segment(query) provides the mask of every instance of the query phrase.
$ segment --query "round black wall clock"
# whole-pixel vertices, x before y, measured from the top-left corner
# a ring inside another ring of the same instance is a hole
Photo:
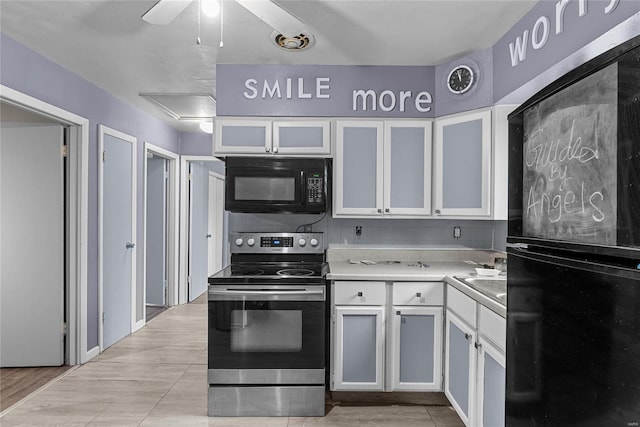
[[[474,82],[474,74],[473,70],[469,67],[465,65],[459,65],[452,69],[448,76],[447,82],[447,86],[450,91],[455,94],[462,94],[466,92],[473,86]]]

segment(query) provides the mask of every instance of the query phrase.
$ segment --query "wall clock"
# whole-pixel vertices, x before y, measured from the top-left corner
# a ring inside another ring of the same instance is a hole
[[[447,80],[447,86],[450,91],[455,94],[462,94],[466,92],[473,86],[475,79],[473,70],[469,67],[465,65],[460,65],[453,68],[449,74]]]

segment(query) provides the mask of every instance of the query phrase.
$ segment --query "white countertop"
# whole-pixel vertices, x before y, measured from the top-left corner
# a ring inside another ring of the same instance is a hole
[[[479,266],[463,262],[463,259],[479,263],[490,262],[486,255],[495,253],[490,251],[406,251],[398,252],[391,250],[369,249],[365,251],[345,251],[343,255],[348,255],[350,259],[339,259],[341,254],[335,252],[328,256],[329,262],[329,271],[326,278],[333,281],[343,280],[348,281],[445,281],[468,296],[500,315],[506,318],[506,306],[479,291],[456,279],[455,276],[462,277],[476,277],[475,268]],[[360,262],[372,260],[374,264],[364,264]],[[420,266],[417,260],[424,260],[420,262],[427,266]],[[441,260],[451,258],[451,263]],[[388,263],[396,260],[401,262],[397,263]],[[430,263],[429,259],[438,259]]]
[[[329,262],[329,272],[326,279],[333,280],[370,280],[393,281],[443,281],[447,276],[462,275],[471,275],[474,271],[474,266],[461,262],[434,262],[422,261],[429,267],[420,267],[416,261],[401,261],[400,263],[388,264],[383,261],[378,261],[375,265],[357,264],[353,264],[346,260]]]

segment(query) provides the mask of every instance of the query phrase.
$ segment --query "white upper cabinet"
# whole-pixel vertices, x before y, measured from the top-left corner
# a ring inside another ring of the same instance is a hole
[[[431,121],[399,121],[338,121],[336,127],[336,143],[334,197],[334,216],[405,217],[417,217],[431,215],[431,177],[432,125]]]
[[[334,193],[334,214],[374,216],[382,214],[383,186],[383,133],[384,123],[380,121],[338,121],[336,125],[336,143]]]
[[[237,118],[217,118],[214,142],[214,155],[295,155],[313,156],[318,155],[326,156],[330,155],[330,120],[273,120],[267,119],[253,120]]]
[[[431,183],[432,123],[428,121],[386,121],[384,128],[385,135],[384,142],[384,213],[394,215],[410,215],[427,216],[431,214]]]
[[[326,120],[308,120],[304,121],[273,121],[273,153],[285,155],[288,154],[308,154],[312,155],[323,154],[329,155],[331,146],[330,141],[330,121]]]
[[[487,217],[491,215],[492,151],[492,110],[484,110],[476,112],[460,114],[436,119],[435,124],[434,173],[434,214],[444,216],[470,216]]]

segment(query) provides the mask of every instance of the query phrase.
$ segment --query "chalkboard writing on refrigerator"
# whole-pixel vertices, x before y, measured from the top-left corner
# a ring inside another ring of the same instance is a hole
[[[612,64],[541,101],[525,111],[523,117],[524,135],[523,158],[523,235],[542,238],[594,244],[616,245],[617,175],[617,126],[618,64]]]

